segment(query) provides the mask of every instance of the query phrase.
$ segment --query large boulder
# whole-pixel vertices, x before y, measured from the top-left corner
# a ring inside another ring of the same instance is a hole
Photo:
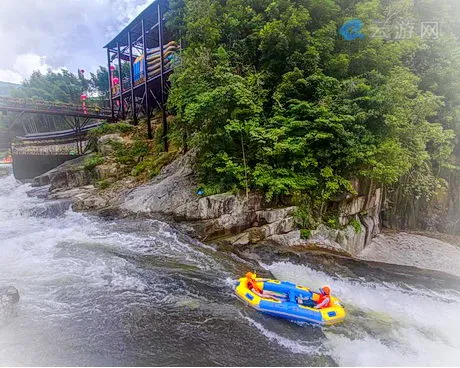
[[[50,190],[65,188],[73,188],[91,184],[94,180],[93,174],[87,170],[84,169],[84,163],[88,156],[82,156],[75,159],[67,161],[56,168],[51,170],[44,174],[34,178],[32,184],[34,186],[40,186],[51,185]]]
[[[197,196],[195,192],[197,184],[192,167],[194,156],[194,152],[192,151],[176,160],[162,169],[159,175],[155,177],[152,181],[127,192],[120,199],[120,207],[126,211],[137,214],[174,216],[178,211],[182,213],[185,209],[177,210],[186,204],[197,201]]]

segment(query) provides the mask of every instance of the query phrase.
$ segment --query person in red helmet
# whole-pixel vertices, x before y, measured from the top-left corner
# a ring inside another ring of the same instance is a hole
[[[330,295],[331,291],[329,286],[324,286],[318,290],[320,291],[319,295],[319,298],[317,304],[313,307],[316,309],[327,308],[331,306],[331,299]]]

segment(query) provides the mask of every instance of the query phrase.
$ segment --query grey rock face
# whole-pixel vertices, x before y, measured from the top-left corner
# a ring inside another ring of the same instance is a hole
[[[357,254],[358,258],[366,260],[419,267],[420,268],[446,272],[460,277],[460,247],[435,239],[420,235],[404,233],[387,234],[385,233],[377,235],[367,247]]]

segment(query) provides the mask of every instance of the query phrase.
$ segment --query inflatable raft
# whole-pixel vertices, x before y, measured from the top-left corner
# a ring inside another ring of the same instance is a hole
[[[299,304],[298,302],[299,298],[317,301],[319,297],[318,293],[313,292],[308,288],[288,282],[284,282],[277,280],[272,280],[256,279],[257,286],[264,292],[270,292],[270,296],[256,293],[248,287],[248,279],[244,277],[239,280],[235,290],[236,295],[247,304],[257,310],[266,314],[298,322],[306,322],[321,325],[330,325],[341,322],[344,320],[346,314],[344,309],[341,305],[339,299],[331,295],[331,307],[317,309]]]

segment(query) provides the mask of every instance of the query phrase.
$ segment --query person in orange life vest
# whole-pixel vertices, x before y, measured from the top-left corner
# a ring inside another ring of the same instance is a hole
[[[298,304],[300,304],[307,307],[319,309],[322,308],[326,308],[331,306],[330,293],[330,287],[326,286],[323,286],[323,287],[319,289],[320,293],[314,293],[316,294],[318,298],[316,300],[312,300],[312,298],[302,297],[298,297],[297,300]]]
[[[264,281],[264,279],[262,279],[256,280],[256,274],[252,273],[253,272],[249,272],[245,275],[248,281],[248,289],[252,291],[261,297],[266,298],[271,298],[280,299],[283,297],[280,295],[269,291],[265,291],[260,288],[257,283],[259,281]]]
[[[248,288],[258,294],[262,294],[263,292],[263,290],[257,285],[256,276],[256,275],[250,272],[249,271],[246,275],[247,281],[248,279]]]
[[[331,299],[330,295],[331,291],[329,286],[323,286],[320,290],[319,298],[317,304],[314,308],[319,309],[323,308],[327,308],[331,306]]]

